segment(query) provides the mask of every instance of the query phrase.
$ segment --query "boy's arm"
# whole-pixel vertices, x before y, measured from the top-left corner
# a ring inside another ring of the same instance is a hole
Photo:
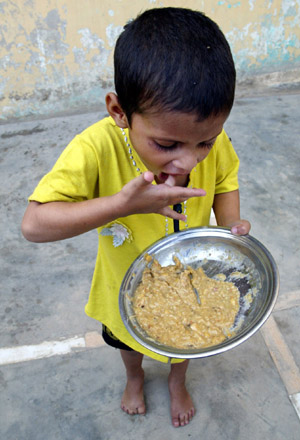
[[[119,217],[118,212],[118,203],[114,201],[114,196],[79,202],[57,202],[41,203],[34,201],[30,202],[26,210],[22,223],[22,233],[27,240],[35,242],[47,242],[61,240],[79,235],[111,221]]]
[[[154,177],[152,172],[147,171],[124,186],[121,191],[111,196],[103,197],[77,202],[59,202],[39,203],[35,201],[30,202],[25,213],[22,224],[22,233],[27,240],[37,242],[44,242],[60,240],[79,235],[106,224],[119,218],[134,214],[158,213],[174,219],[185,220],[185,216],[172,210],[170,206],[184,201],[192,197],[205,196],[205,191],[201,189],[170,186],[168,184],[152,185]]]
[[[239,190],[235,190],[227,193],[216,194],[214,198],[213,208],[216,218],[218,226],[230,227],[233,234],[238,235],[245,235],[249,233],[251,227],[250,223],[246,220],[240,219],[240,209]]]

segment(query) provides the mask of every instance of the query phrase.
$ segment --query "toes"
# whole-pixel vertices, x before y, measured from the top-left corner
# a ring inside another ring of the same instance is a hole
[[[178,427],[186,425],[185,424],[185,417],[179,414],[178,415],[177,417],[173,417],[172,419],[172,423],[174,427]]]
[[[180,426],[184,426],[188,424],[190,420],[189,415],[190,414],[186,414],[181,417],[180,418]]]
[[[191,421],[193,417],[195,412],[193,408],[187,413],[185,414],[178,414],[178,416],[172,418],[172,423],[174,427],[178,427],[187,425]]]
[[[145,415],[146,412],[144,407],[138,407],[134,409],[127,408],[126,406],[122,404],[121,407],[122,410],[129,415],[137,415],[135,414],[141,415]]]
[[[172,423],[174,427],[179,427],[180,425],[179,419],[176,417],[177,418],[172,418]]]
[[[141,415],[145,415],[146,412],[144,407],[140,407],[138,408],[137,409],[137,414]]]

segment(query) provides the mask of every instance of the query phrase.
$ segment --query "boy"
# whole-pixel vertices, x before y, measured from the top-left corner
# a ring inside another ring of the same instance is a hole
[[[130,264],[146,247],[174,230],[208,224],[212,206],[215,213],[218,225],[230,227],[233,234],[247,234],[251,228],[249,222],[240,219],[237,173],[238,159],[223,127],[233,105],[235,82],[235,69],[228,43],[216,24],[199,12],[178,8],[162,8],[148,10],[126,25],[116,44],[114,60],[115,66],[115,93],[107,93],[106,106],[110,116],[90,127],[74,139],[65,150],[50,173],[44,177],[32,195],[22,223],[23,234],[29,241],[42,242],[66,239],[98,227],[99,235],[99,250],[86,314],[103,323],[103,337],[107,343],[119,349],[126,369],[127,381],[121,404],[122,409],[129,414],[145,414],[142,360],[144,354],[163,362],[169,362],[168,358],[153,353],[138,344],[127,332],[121,320],[118,308],[118,293],[121,282]],[[185,376],[189,361],[172,359],[168,383],[170,393],[172,422],[175,427],[187,425],[195,413],[191,398],[185,387]],[[172,205],[182,206],[182,213],[172,209]]]

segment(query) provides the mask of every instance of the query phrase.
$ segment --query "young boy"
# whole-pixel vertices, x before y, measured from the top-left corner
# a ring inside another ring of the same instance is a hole
[[[115,46],[115,93],[111,92],[106,97],[107,110],[110,116],[88,128],[71,142],[50,172],[41,181],[32,195],[22,223],[23,234],[29,241],[42,242],[66,239],[96,228],[99,233],[99,250],[86,314],[103,323],[103,337],[107,343],[120,349],[127,375],[127,382],[120,407],[129,414],[145,414],[142,360],[144,354],[163,362],[169,362],[168,358],[151,352],[137,343],[127,332],[120,317],[118,306],[118,295],[121,282],[130,264],[148,246],[160,238],[174,231],[174,226],[181,229],[209,224],[210,213],[213,206],[218,225],[230,227],[233,234],[247,234],[251,228],[249,222],[240,219],[238,183],[237,179],[238,159],[223,127],[233,105],[235,82],[235,69],[228,43],[216,24],[200,12],[177,8],[150,9],[126,25]],[[176,427],[188,424],[195,412],[191,398],[185,386],[185,376],[189,361],[172,359],[168,383],[170,392],[172,424]],[[182,204],[182,214],[172,209],[175,204]]]

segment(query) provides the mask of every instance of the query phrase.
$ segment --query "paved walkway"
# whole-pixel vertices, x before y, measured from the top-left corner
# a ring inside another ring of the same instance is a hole
[[[281,280],[280,296],[272,315],[260,331],[240,346],[224,354],[191,362],[188,374],[188,385],[198,412],[188,427],[176,429],[170,425],[168,393],[166,383],[169,367],[145,358],[147,416],[131,417],[121,412],[119,405],[125,378],[118,352],[103,344],[98,323],[85,316],[83,310],[88,294],[97,248],[97,233],[93,231],[83,236],[57,243],[38,245],[26,242],[20,234],[20,224],[28,196],[44,173],[50,168],[66,144],[76,133],[103,116],[103,112],[0,125],[0,164],[1,172],[0,219],[1,279],[0,363],[0,438],[4,440],[114,440],[120,438],[135,440],[152,438],[156,440],[179,439],[236,440],[295,440],[300,438],[300,368],[299,202],[299,160],[300,156],[299,135],[299,94],[246,98],[238,99],[226,127],[241,160],[240,177],[242,213],[252,221],[252,234],[266,245],[278,263]]]

